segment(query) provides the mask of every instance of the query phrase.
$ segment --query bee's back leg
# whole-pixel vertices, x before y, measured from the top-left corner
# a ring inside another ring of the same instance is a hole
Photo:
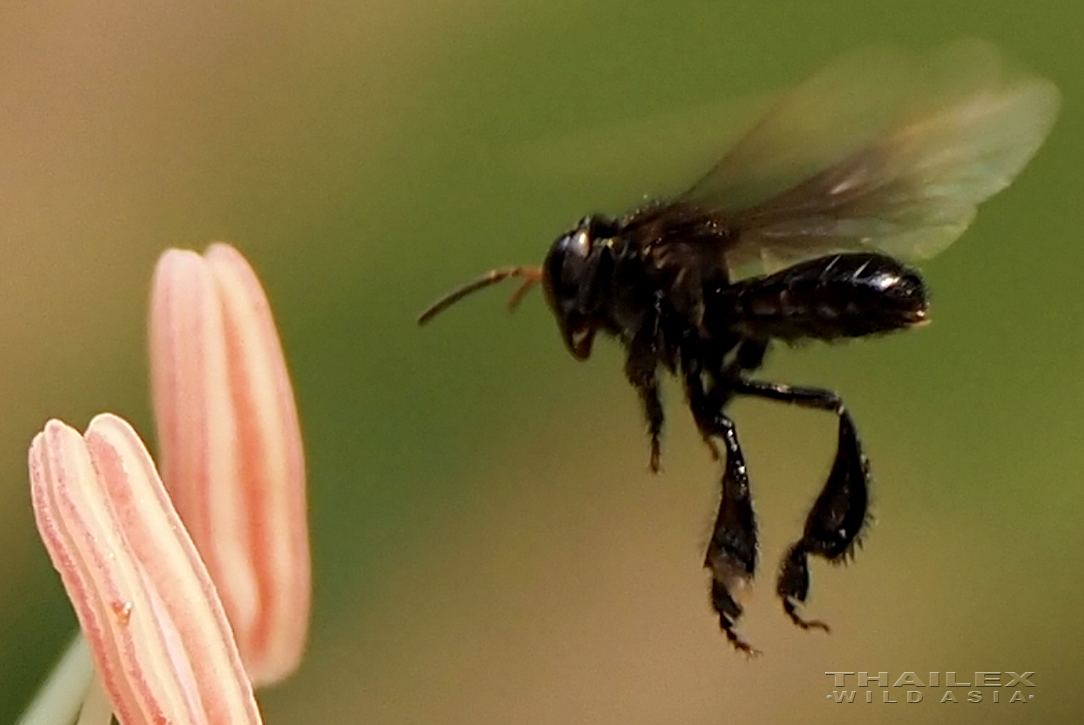
[[[868,518],[869,474],[868,461],[862,453],[852,420],[837,394],[831,391],[755,381],[741,381],[735,385],[735,392],[835,412],[839,418],[838,444],[835,459],[827,481],[807,517],[802,537],[790,547],[782,563],[776,590],[782,599],[785,612],[794,623],[804,628],[814,627],[828,630],[828,626],[820,621],[803,619],[796,609],[806,601],[809,589],[808,554],[820,556],[831,562],[842,562],[852,551]]]
[[[735,598],[738,591],[751,583],[756,569],[758,557],[757,528],[745,463],[733,421],[723,413],[724,397],[714,401],[704,392],[699,375],[686,371],[686,387],[695,420],[705,438],[717,437],[722,440],[726,453],[721,485],[721,500],[704,564],[712,572],[711,599],[722,629],[730,642],[738,649],[751,655],[760,654],[733,630],[743,610]]]

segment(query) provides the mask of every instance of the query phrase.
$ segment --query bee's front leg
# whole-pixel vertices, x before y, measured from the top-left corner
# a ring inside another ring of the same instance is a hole
[[[657,372],[659,361],[659,324],[661,313],[660,302],[657,298],[649,319],[644,323],[628,343],[625,370],[626,377],[639,394],[647,424],[651,447],[650,470],[654,473],[658,473],[660,469],[661,449],[660,440],[664,422],[664,414],[659,391]]]
[[[637,346],[635,342],[630,345],[625,368],[627,379],[639,394],[647,424],[651,447],[650,468],[653,473],[657,473],[660,469],[661,446],[660,439],[664,421],[664,414],[659,392],[658,381],[656,372],[657,362],[654,351],[644,346]]]

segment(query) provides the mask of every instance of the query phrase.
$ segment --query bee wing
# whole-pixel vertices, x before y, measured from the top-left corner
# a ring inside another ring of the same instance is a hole
[[[732,271],[755,264],[770,270],[780,264],[839,251],[875,248],[906,258],[926,258],[942,250],[968,227],[979,203],[1006,187],[1035,153],[1052,126],[1060,101],[1058,89],[1046,79],[1008,71],[995,48],[979,40],[952,44],[924,66],[897,50],[881,48],[844,56],[783,96],[707,175],[681,198],[696,205],[716,210],[737,234],[723,251]]]

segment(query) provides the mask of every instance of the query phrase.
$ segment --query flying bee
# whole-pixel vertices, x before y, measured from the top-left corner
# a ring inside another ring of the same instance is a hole
[[[717,459],[722,447],[721,501],[704,562],[711,575],[711,601],[724,634],[740,651],[756,652],[734,629],[743,610],[736,597],[752,580],[758,564],[757,529],[746,466],[728,404],[737,396],[757,397],[827,411],[838,418],[838,444],[828,478],[807,516],[802,536],[785,553],[775,585],[786,615],[799,627],[829,629],[822,621],[804,619],[800,610],[809,595],[809,555],[839,563],[851,554],[868,519],[869,468],[848,409],[835,391],[764,381],[753,377],[773,342],[835,341],[903,330],[928,321],[929,293],[919,272],[896,258],[928,259],[964,232],[980,203],[1007,186],[1040,147],[1058,113],[1059,93],[1051,81],[1007,69],[995,49],[979,40],[951,45],[923,64],[896,50],[880,49],[845,56],[780,96],[718,162],[684,194],[643,205],[619,217],[589,215],[554,241],[541,267],[498,268],[438,301],[418,318],[422,325],[468,294],[511,277],[523,280],[509,303],[514,307],[531,286],[540,283],[568,350],[576,360],[587,360],[598,332],[617,338],[626,349],[625,374],[642,402],[650,440],[650,468],[658,472],[663,413],[657,381],[662,370],[678,376],[698,430]]]

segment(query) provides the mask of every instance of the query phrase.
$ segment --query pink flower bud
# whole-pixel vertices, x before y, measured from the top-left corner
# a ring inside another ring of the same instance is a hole
[[[92,420],[85,437],[59,421],[50,420],[30,445],[29,460],[33,507],[42,539],[71,599],[103,685],[120,724],[169,723],[173,725],[221,723],[259,724],[260,716],[223,608],[207,571],[169,499],[147,451],[135,431],[122,419],[107,413]]]
[[[268,302],[252,269],[234,248],[216,243],[202,256],[190,251],[169,250],[160,257],[153,281],[149,329],[153,404],[158,427],[162,477],[212,576],[225,607],[249,676],[256,685],[282,680],[298,666],[307,633],[311,584],[303,455],[298,417],[284,359]]]

